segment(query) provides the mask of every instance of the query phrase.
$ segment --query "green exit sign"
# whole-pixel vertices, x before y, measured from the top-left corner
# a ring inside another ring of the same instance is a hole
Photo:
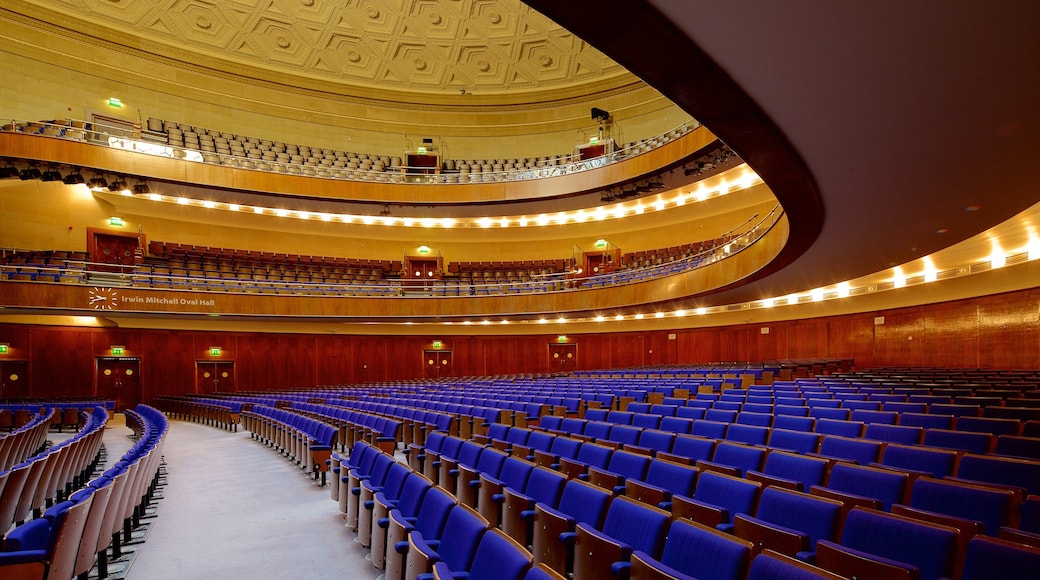
[[[122,356],[124,353],[124,347],[122,346],[112,346],[111,349],[111,354],[114,356]]]
[[[209,351],[209,355],[212,356],[220,356],[221,354],[221,348],[219,347],[210,347]]]
[[[9,350],[9,346],[6,344],[0,344],[0,354],[8,354]]]

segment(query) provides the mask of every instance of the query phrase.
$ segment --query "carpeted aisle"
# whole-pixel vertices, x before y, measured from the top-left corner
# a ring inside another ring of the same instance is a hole
[[[380,572],[365,559],[366,551],[354,541],[354,535],[345,528],[327,488],[320,488],[309,476],[271,448],[252,440],[248,432],[230,433],[221,429],[182,421],[172,421],[164,451],[166,482],[145,542],[140,545],[126,576],[129,580],[239,579],[336,578],[376,579]]]

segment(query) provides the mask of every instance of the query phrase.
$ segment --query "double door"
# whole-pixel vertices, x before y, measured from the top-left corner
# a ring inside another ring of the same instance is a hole
[[[219,392],[230,392],[235,390],[234,369],[234,361],[217,361],[201,360],[196,362],[196,393],[203,394],[209,394]]]
[[[97,357],[96,361],[95,376],[95,396],[103,400],[114,400],[116,411],[135,407],[141,400],[140,359],[135,357]]]

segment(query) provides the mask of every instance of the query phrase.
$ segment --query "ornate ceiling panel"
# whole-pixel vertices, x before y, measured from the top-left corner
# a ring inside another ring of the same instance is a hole
[[[458,94],[495,94],[575,87],[615,77],[630,78],[627,71],[578,38],[516,0],[197,0],[31,0],[34,4],[63,14],[68,18],[119,31],[109,39],[160,53],[165,45],[209,59],[215,58],[270,70],[282,75],[298,75],[362,87]]]

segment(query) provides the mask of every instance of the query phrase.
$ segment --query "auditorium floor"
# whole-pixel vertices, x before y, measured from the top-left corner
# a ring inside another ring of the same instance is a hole
[[[327,488],[319,488],[311,478],[272,449],[251,439],[248,432],[231,433],[217,428],[181,421],[172,421],[163,451],[167,484],[146,538],[130,565],[127,580],[241,579],[327,578],[376,579],[381,573],[366,558],[367,551],[354,541],[354,535],[345,528]],[[125,451],[129,428],[106,430],[106,448],[111,450],[110,437]]]

